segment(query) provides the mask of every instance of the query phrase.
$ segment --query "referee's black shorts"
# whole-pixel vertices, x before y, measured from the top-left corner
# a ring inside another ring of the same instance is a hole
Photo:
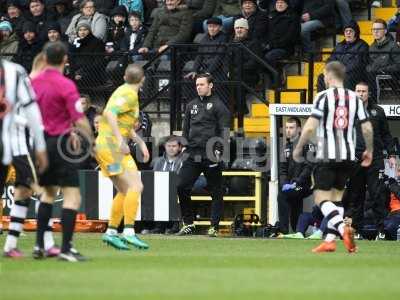
[[[48,169],[40,176],[39,183],[40,185],[45,187],[49,186],[72,187],[79,187],[79,177],[78,172],[81,166],[81,161],[79,156],[75,155],[71,149],[69,135],[53,136],[45,135],[49,165]]]
[[[317,163],[314,169],[313,174],[313,190],[319,190],[328,191],[332,189],[344,190],[347,180],[351,177],[354,172],[356,166],[354,162],[350,161],[344,161],[340,162],[323,162]]]
[[[36,171],[32,160],[30,156],[31,155],[22,155],[18,156],[13,156],[12,164],[15,170],[16,177],[15,180],[15,184],[14,182],[15,187],[22,186],[29,188],[30,188],[33,183],[37,182]]]

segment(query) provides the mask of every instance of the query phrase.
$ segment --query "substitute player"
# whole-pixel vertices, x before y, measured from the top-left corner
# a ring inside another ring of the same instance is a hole
[[[63,206],[61,214],[62,234],[62,248],[58,259],[70,262],[75,262],[85,260],[84,256],[71,247],[77,211],[80,207],[81,199],[79,187],[79,176],[78,171],[83,158],[76,147],[78,137],[72,130],[79,130],[80,134],[86,137],[91,146],[93,142],[91,127],[83,112],[78,91],[75,84],[63,75],[64,66],[67,60],[67,47],[61,42],[48,42],[43,49],[46,60],[47,68],[32,80],[32,84],[36,93],[40,109],[42,114],[49,161],[49,167],[40,178],[39,183],[44,190],[38,210],[37,246],[32,255],[37,259],[45,257],[44,244],[44,234],[47,230],[49,221],[51,217],[54,200],[61,187],[63,195]]]
[[[304,127],[299,141],[293,153],[293,158],[298,162],[302,161],[301,154],[305,145],[316,131],[317,161],[313,174],[314,184],[314,196],[316,204],[320,206],[322,213],[328,220],[328,233],[324,242],[311,251],[316,252],[332,252],[336,250],[335,237],[339,234],[343,239],[344,245],[349,253],[356,252],[353,229],[343,221],[343,208],[341,203],[345,185],[355,166],[355,125],[358,119],[360,123],[365,142],[366,148],[362,156],[362,166],[369,166],[372,160],[373,142],[373,130],[362,102],[353,91],[343,88],[343,83],[345,76],[345,66],[339,62],[334,61],[327,64],[324,71],[325,82],[328,89],[318,94],[314,101],[312,112]]]
[[[132,64],[126,68],[124,79],[125,83],[116,90],[110,98],[104,110],[102,118],[100,121],[98,136],[96,140],[96,158],[100,166],[103,175],[110,178],[118,192],[113,201],[108,228],[102,239],[104,242],[109,244],[118,249],[128,250],[130,248],[125,244],[130,244],[138,248],[147,249],[149,246],[143,241],[139,239],[134,230],[134,223],[137,212],[139,200],[143,187],[135,162],[130,154],[130,150],[127,143],[130,138],[139,145],[138,146],[143,154],[144,162],[149,161],[149,153],[146,145],[142,139],[135,133],[134,126],[138,122],[139,110],[138,93],[145,79],[143,70],[140,66]],[[118,236],[117,229],[122,220],[124,217],[124,229],[121,237]]]

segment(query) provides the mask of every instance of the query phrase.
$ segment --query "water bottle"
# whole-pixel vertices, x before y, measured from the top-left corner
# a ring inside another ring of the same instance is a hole
[[[400,243],[400,226],[399,224],[397,231],[397,241],[399,241]]]

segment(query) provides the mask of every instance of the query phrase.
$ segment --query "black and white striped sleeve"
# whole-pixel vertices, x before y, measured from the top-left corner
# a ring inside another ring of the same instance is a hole
[[[314,101],[312,110],[311,111],[311,116],[317,119],[321,119],[324,115],[324,101],[326,94],[327,93],[324,92],[317,94]]]
[[[17,87],[16,85],[17,93],[17,100],[21,105],[25,107],[36,101],[36,96],[31,85],[29,78],[26,72],[22,69],[18,69],[16,76],[17,76]]]

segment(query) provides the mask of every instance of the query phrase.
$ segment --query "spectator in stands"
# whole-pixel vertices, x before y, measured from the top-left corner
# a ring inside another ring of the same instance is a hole
[[[82,21],[87,21],[90,25],[92,34],[97,38],[105,42],[106,38],[107,25],[108,17],[96,11],[95,3],[91,0],[83,0],[80,6],[80,13],[74,16],[71,21],[65,33],[69,36],[69,42],[73,43],[77,36],[77,25]]]
[[[107,31],[106,46],[106,52],[110,54],[115,51],[119,51],[121,47],[121,43],[123,38],[124,38],[125,32],[127,28],[127,11],[125,6],[121,5],[116,7],[112,10],[110,15],[111,19],[109,23]]]
[[[105,47],[103,42],[92,34],[91,29],[91,25],[87,21],[83,20],[77,24],[77,36],[71,46],[71,67],[74,78],[80,87],[87,86],[99,85],[103,78],[104,72],[103,55]]]
[[[390,32],[396,32],[399,26],[400,22],[400,6],[398,6],[398,9],[393,17],[387,22],[388,28]]]
[[[190,41],[192,31],[193,21],[192,13],[187,8],[178,8],[178,6],[181,2],[181,0],[166,0],[166,6],[156,15],[150,28],[147,36],[145,39],[143,47],[138,50],[139,54],[144,54],[151,53],[149,54],[159,53],[167,49],[170,44]]]
[[[286,59],[294,53],[295,41],[300,41],[300,22],[299,18],[293,10],[289,6],[288,0],[277,0],[275,3],[275,10],[271,11],[269,22],[268,43],[265,48],[265,60],[272,66],[277,67],[278,60]]]
[[[199,47],[199,54],[195,59],[193,67],[193,71],[189,73],[186,77],[193,79],[195,78],[196,74],[203,73],[209,73],[219,80],[226,74],[227,70],[224,70],[223,62],[224,60],[224,56],[215,54],[216,53],[223,53],[227,50],[222,44],[227,43],[227,36],[222,30],[222,19],[215,17],[213,17],[207,20],[207,34],[201,39],[200,44],[208,47]]]
[[[96,114],[93,121],[94,135],[97,139],[99,129],[100,121],[102,117],[102,114],[100,113],[96,113]]]
[[[192,71],[184,77],[187,78],[194,79],[197,74],[206,73],[210,73],[217,81],[227,81],[227,75],[228,71],[224,64],[227,47],[222,45],[228,41],[228,37],[222,30],[222,19],[215,17],[213,17],[207,20],[207,25],[208,33],[201,39],[200,44],[202,47],[198,48],[199,53],[194,62]],[[214,88],[215,92],[227,106],[229,101],[228,97],[229,93],[226,86],[221,85],[221,86],[216,85]],[[195,93],[195,89],[190,89],[190,93]]]
[[[285,128],[287,141],[283,152],[284,156],[280,163],[279,170],[279,180],[280,188],[278,194],[278,196],[279,231],[284,234],[289,233],[289,219],[293,231],[295,231],[298,219],[303,207],[303,199],[311,195],[311,180],[312,164],[307,160],[301,163],[297,163],[293,158],[293,151],[295,148],[300,137],[301,129],[301,121],[296,117],[291,117],[286,122]],[[311,144],[307,144],[303,150],[303,157],[308,158],[315,152],[314,146]]]
[[[63,41],[67,43],[67,38],[66,36],[62,34],[60,25],[56,22],[49,22],[48,24],[47,31],[47,35],[48,41],[52,42],[59,41]]]
[[[233,80],[238,80],[241,78],[242,81],[250,87],[254,88],[260,79],[259,74],[259,64],[254,58],[247,55],[242,55],[242,50],[236,46],[231,54],[232,59],[234,68],[233,72],[230,72],[230,78]],[[236,20],[234,24],[234,36],[232,40],[233,43],[240,43],[252,51],[257,56],[261,57],[262,51],[259,41],[255,39],[250,39],[248,35],[249,27],[247,19],[242,18]],[[242,110],[245,114],[249,113],[249,109],[246,105],[246,88],[242,87],[241,96],[242,107],[236,106],[236,110]],[[243,72],[240,75],[240,70]],[[236,100],[238,97],[235,97]]]
[[[309,0],[304,2],[301,18],[301,32],[303,51],[309,53],[315,50],[312,43],[311,36],[312,33],[320,29],[328,26],[332,26],[333,22],[334,10],[334,2],[331,0]]]
[[[10,22],[6,21],[2,21],[1,23],[0,21],[0,56],[4,59],[9,60],[13,60],[14,56],[17,52],[18,50],[18,46],[19,42],[16,33],[13,32],[12,25]],[[6,55],[6,54],[10,54],[11,55]]]
[[[368,63],[368,52],[369,46],[364,40],[360,39],[360,28],[356,21],[351,21],[350,23],[344,26],[344,40],[337,44],[327,62],[334,61],[339,61],[346,66],[346,77],[344,81],[344,87],[353,90],[358,82],[365,80],[364,78],[365,74],[365,68]],[[324,79],[324,75],[320,74],[318,78],[318,84],[317,86],[318,92],[322,91],[326,89]]]
[[[60,25],[62,35],[63,33],[64,35],[68,27],[71,22],[73,15],[72,7],[71,6],[69,1],[67,0],[50,0],[50,2],[54,7],[54,12],[56,16],[57,21]]]
[[[145,37],[148,31],[146,27],[142,23],[140,18],[140,14],[135,12],[130,13],[128,18],[129,22],[129,26],[125,33],[124,37],[121,43],[121,51],[129,51],[129,61],[132,62],[142,59],[142,56],[137,52],[143,45]]]
[[[119,0],[117,4],[125,6],[128,13],[130,13],[134,12],[139,13],[141,21],[144,22],[144,12],[143,1],[141,0]]]
[[[217,0],[213,16],[221,18],[221,19],[223,23],[223,28],[226,33],[230,34],[232,31],[232,27],[234,23],[234,17],[241,14],[241,10],[240,1],[236,0]],[[204,21],[203,26],[204,32],[208,31],[207,30],[206,24]]]
[[[20,64],[25,68],[28,73],[31,71],[33,60],[37,54],[41,51],[43,45],[42,41],[37,38],[36,27],[34,23],[28,21],[23,24],[23,39],[20,43],[18,49],[16,57],[16,62]]]
[[[22,31],[23,23],[26,21],[22,13],[22,8],[23,8],[18,0],[8,0],[7,3],[7,15],[8,19],[11,23],[13,26],[15,32],[20,39],[22,39],[23,35]]]
[[[377,89],[376,84],[376,76],[380,74],[390,74],[397,78],[400,71],[400,48],[392,38],[390,34],[388,34],[387,25],[385,21],[381,19],[376,19],[372,25],[372,33],[375,39],[369,49],[370,54],[369,57],[369,63],[366,68],[369,86],[371,90],[371,97],[375,102]]]
[[[234,18],[235,20],[241,18],[247,19],[249,26],[249,30],[248,34],[250,39],[255,39],[259,40],[262,44],[266,44],[268,37],[268,31],[269,26],[268,21],[268,14],[258,9],[257,0],[241,0],[241,14],[240,14]]]
[[[32,22],[36,26],[35,30],[38,38],[43,42],[47,40],[47,27],[49,21],[56,21],[55,15],[46,9],[45,6],[44,0],[30,0],[29,5],[29,13],[26,18],[28,22]]]

